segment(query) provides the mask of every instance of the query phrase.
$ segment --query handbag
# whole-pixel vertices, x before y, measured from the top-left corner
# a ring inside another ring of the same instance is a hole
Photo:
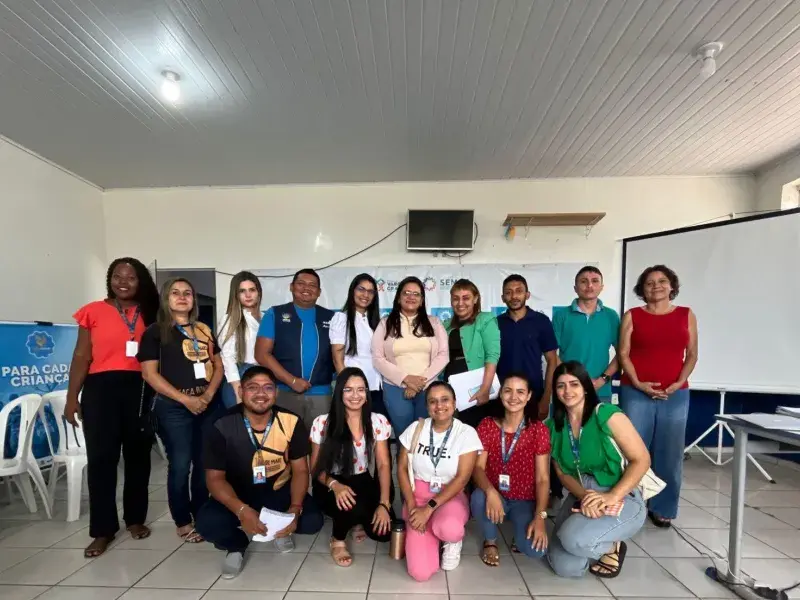
[[[407,463],[407,470],[411,488],[413,492],[415,489],[415,481],[413,469],[413,456],[417,447],[420,436],[424,425],[425,419],[418,419],[414,433],[412,437],[411,446],[408,456]]]
[[[644,501],[648,500],[655,496],[665,489],[667,484],[654,473],[651,467],[649,468],[640,481],[637,486]],[[621,465],[623,471],[627,468],[628,462],[623,453],[614,439],[613,436],[609,436],[609,440],[616,450],[620,457]],[[599,404],[596,408],[596,413],[600,406]]]

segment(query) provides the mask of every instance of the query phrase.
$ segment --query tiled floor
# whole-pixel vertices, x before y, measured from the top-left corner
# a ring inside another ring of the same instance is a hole
[[[19,500],[9,505],[4,492],[0,501],[0,599],[5,600],[205,600],[346,600],[355,599],[390,600],[412,595],[413,600],[468,600],[497,596],[509,598],[626,598],[729,598],[736,597],[703,574],[712,561],[707,555],[726,554],[731,475],[729,466],[718,470],[698,455],[686,462],[680,516],[673,531],[646,527],[630,543],[624,570],[618,578],[604,581],[589,575],[577,581],[555,577],[546,563],[511,554],[503,544],[500,568],[488,568],[478,560],[479,540],[472,522],[459,569],[445,574],[441,571],[427,583],[416,583],[405,574],[404,563],[390,560],[386,546],[369,541],[354,547],[355,561],[349,569],[336,568],[327,554],[328,527],[314,539],[298,535],[296,552],[282,556],[269,545],[254,544],[241,577],[226,582],[218,578],[221,554],[207,544],[182,545],[175,535],[166,504],[164,464],[158,460],[154,464],[149,515],[154,534],[146,540],[134,541],[122,534],[104,556],[94,560],[83,559],[82,549],[89,542],[85,506],[82,520],[66,524],[63,490],[57,494],[55,520],[47,521],[42,514],[28,514]],[[743,568],[758,581],[784,588],[800,578],[800,471],[768,465],[778,484],[770,485],[753,469],[748,472]],[[800,588],[790,592],[790,597],[800,598]]]

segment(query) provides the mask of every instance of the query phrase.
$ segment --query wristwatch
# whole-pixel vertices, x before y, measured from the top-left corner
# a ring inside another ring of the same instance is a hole
[[[538,517],[543,520],[547,520],[546,519],[548,515],[547,511],[541,511],[537,513],[537,515]]]
[[[609,375],[605,373],[604,372],[601,376],[602,379],[607,383],[611,381],[612,377]]]
[[[438,505],[435,499],[433,498],[432,498],[427,502],[427,506],[433,510],[435,510],[436,509]]]

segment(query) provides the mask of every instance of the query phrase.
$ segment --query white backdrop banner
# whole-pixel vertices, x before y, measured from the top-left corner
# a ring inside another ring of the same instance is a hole
[[[343,307],[351,281],[356,275],[366,272],[375,278],[378,286],[381,315],[386,315],[390,311],[399,281],[413,274],[421,279],[425,288],[428,312],[444,320],[451,318],[450,293],[452,286],[458,279],[465,278],[475,283],[481,292],[482,310],[499,314],[507,310],[502,301],[502,282],[509,274],[518,273],[526,278],[531,296],[528,305],[552,318],[553,307],[569,305],[574,297],[574,277],[584,263],[561,263],[555,264],[506,265],[403,266],[377,267],[337,267],[319,271],[322,289],[318,304],[337,311]],[[284,277],[286,270],[254,270],[261,281],[263,289],[262,310],[292,300],[288,289],[292,276]]]

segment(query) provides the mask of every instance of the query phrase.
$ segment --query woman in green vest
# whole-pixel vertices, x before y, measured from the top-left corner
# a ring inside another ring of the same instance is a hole
[[[481,299],[479,290],[474,283],[466,279],[458,279],[451,288],[451,305],[453,312],[452,318],[444,323],[448,335],[449,349],[449,362],[443,372],[445,380],[454,375],[482,368],[484,372],[481,388],[469,400],[474,404],[471,408],[459,412],[458,419],[474,428],[491,412],[489,404],[491,386],[495,376],[497,363],[500,356],[500,333],[496,318],[493,314],[481,311]]]
[[[583,366],[574,360],[558,365],[554,375],[553,416],[546,421],[551,435],[552,457],[557,475],[569,494],[562,505],[557,517],[548,553],[549,563],[559,576],[580,577],[589,569],[598,577],[613,578],[620,573],[627,550],[625,542],[642,528],[647,514],[645,503],[637,486],[650,467],[649,452],[628,417],[614,404],[600,403],[591,378]]]

